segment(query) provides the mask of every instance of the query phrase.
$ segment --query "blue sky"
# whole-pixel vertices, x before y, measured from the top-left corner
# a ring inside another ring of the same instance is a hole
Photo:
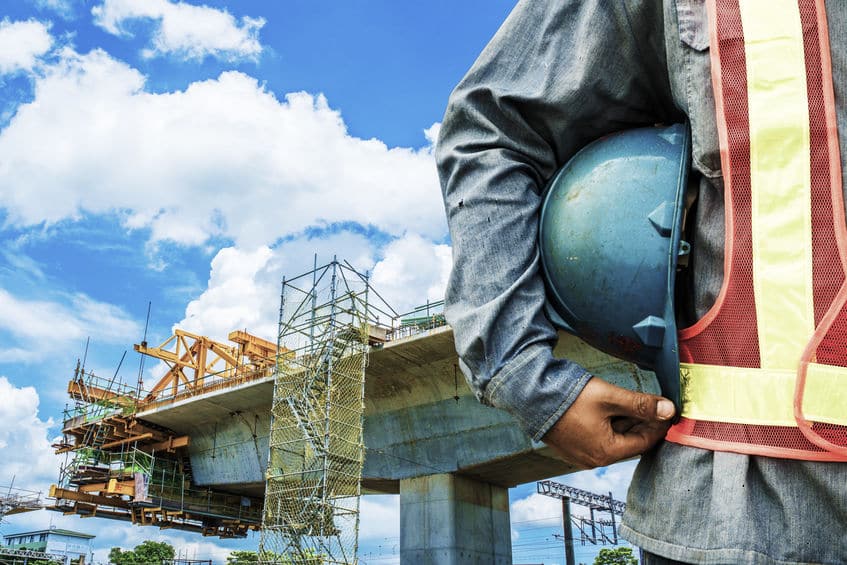
[[[371,272],[374,284],[399,312],[441,297],[449,266],[450,248],[431,151],[448,95],[514,5],[514,0],[431,0],[426,2],[313,0],[176,2],[169,0],[22,0],[3,3],[0,15],[0,457],[0,481],[44,491],[58,476],[49,443],[58,433],[67,382],[90,337],[87,366],[102,375],[112,375],[125,349],[130,350],[119,376],[134,381],[139,361],[130,346],[142,339],[148,303],[152,304],[148,341],[159,344],[176,326],[220,339],[236,327],[269,337],[274,335],[280,276],[306,271],[315,252],[324,259],[336,254]],[[533,537],[561,532],[556,501],[531,496],[534,484],[512,490],[516,560],[541,557],[526,548],[547,547],[545,564],[561,558],[561,542],[533,543]],[[98,557],[114,545],[129,546],[161,533],[97,520],[84,521],[41,512],[9,519],[0,526],[1,533],[44,527],[48,521],[77,529],[98,529]],[[376,563],[392,563],[399,530],[396,497],[373,498],[363,506],[363,554]],[[580,474],[567,482],[623,497],[632,463],[611,470]],[[253,548],[259,539],[222,543],[178,533],[168,535],[188,553],[219,559],[232,547]]]

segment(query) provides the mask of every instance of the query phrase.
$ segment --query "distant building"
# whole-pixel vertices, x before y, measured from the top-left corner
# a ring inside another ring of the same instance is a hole
[[[93,555],[92,540],[97,536],[63,529],[50,528],[52,529],[4,535],[5,547],[18,550],[29,550],[65,556],[65,565],[78,563],[80,557],[84,557],[84,563],[89,564],[93,562]]]

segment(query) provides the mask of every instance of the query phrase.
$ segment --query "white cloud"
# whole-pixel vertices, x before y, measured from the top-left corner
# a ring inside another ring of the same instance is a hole
[[[364,140],[349,135],[340,113],[330,108],[324,97],[294,92],[281,101],[251,77],[237,72],[222,73],[217,79],[193,83],[184,91],[156,94],[144,92],[145,76],[97,49],[83,56],[66,49],[35,83],[35,100],[20,107],[0,136],[0,197],[11,225],[50,223],[88,213],[118,213],[128,228],[150,228],[152,241],[169,240],[188,245],[201,245],[214,235],[231,238],[242,248],[254,248],[296,234],[310,226],[349,222],[370,226],[396,237],[410,231],[437,240],[447,234],[436,171],[430,149],[389,148],[377,139]]]
[[[325,237],[301,237],[284,243],[273,249],[263,246],[250,250],[234,247],[222,248],[213,259],[207,289],[187,306],[184,319],[174,325],[180,329],[222,340],[234,329],[244,329],[266,339],[273,339],[277,332],[281,278],[300,275],[312,269],[315,253],[320,265],[326,264],[336,255],[339,261],[346,260],[362,273],[369,271],[372,287],[399,313],[406,312],[419,305],[442,299],[450,264],[450,246],[433,244],[417,235],[408,235],[393,241],[380,251],[365,235],[341,231]],[[380,261],[374,259],[378,251],[385,255]]]
[[[617,463],[611,466],[578,472],[553,478],[553,481],[572,487],[602,495],[607,495],[611,492],[615,500],[626,501],[626,495],[637,461],[633,460]],[[512,525],[531,522],[533,526],[544,525],[548,526],[561,525],[562,509],[560,500],[535,492],[528,496],[514,501],[510,507]],[[590,514],[588,509],[572,503],[571,511],[573,516],[586,516]]]
[[[172,529],[162,530],[155,527],[141,527],[105,518],[81,518],[75,515],[64,515],[57,512],[44,510],[5,517],[1,526],[3,534],[26,532],[53,527],[91,534],[97,536],[93,539],[94,563],[103,564],[108,563],[108,555],[111,547],[119,547],[125,550],[132,549],[144,541],[149,540],[169,543],[174,547],[177,558],[202,560],[210,560],[216,564],[223,564],[232,550],[254,549],[258,542],[258,537],[255,533],[248,539],[231,539],[203,538],[199,535]]]
[[[16,250],[6,249],[0,251],[0,256],[9,266],[9,270],[21,275],[40,281],[44,281],[45,277],[43,270],[42,265],[28,256]]]
[[[211,560],[216,564],[223,564],[231,551],[242,549],[245,544],[243,540],[225,540],[202,538],[198,534],[194,534],[172,530],[160,530],[154,527],[141,527],[123,524],[113,520],[103,520],[95,531],[90,531],[98,536],[95,540],[95,563],[107,563],[109,550],[113,547],[119,547],[123,550],[130,550],[146,540],[168,543],[175,548],[176,558],[196,560]],[[77,522],[77,531],[81,528]]]
[[[38,59],[50,50],[53,44],[53,40],[47,25],[34,19],[23,21],[12,22],[4,18],[0,23],[0,75],[21,71],[29,71],[34,67]]]
[[[198,535],[172,530],[162,530],[152,527],[139,527],[115,521],[95,518],[83,520],[75,516],[63,516],[57,513],[44,511],[13,516],[3,521],[11,523],[10,531],[19,532],[46,528],[48,523],[57,527],[95,534],[95,563],[107,563],[109,550],[113,547],[131,549],[146,540],[169,542],[176,550],[178,558],[191,559],[210,559],[217,564],[225,563],[227,557],[232,550],[256,550],[258,543],[258,534],[252,534],[246,539],[225,540],[202,538]],[[372,547],[379,547],[380,563],[392,563],[384,559],[386,555],[399,554],[399,496],[394,495],[362,496],[360,504],[360,543],[368,543]],[[55,475],[49,480],[55,483]],[[2,380],[0,380],[0,391],[2,391]],[[0,484],[4,484],[0,476]]]
[[[278,302],[278,297],[274,300],[274,286],[271,277],[265,276],[267,266],[273,254],[269,247],[262,246],[253,251],[244,251],[234,248],[222,248],[212,260],[210,278],[207,290],[199,297],[187,305],[184,319],[175,326],[180,329],[225,341],[228,333],[236,329],[243,329],[266,339],[272,339],[276,332],[276,325],[273,320],[274,302]]]
[[[373,540],[386,539],[393,540],[400,537],[400,497],[396,495],[366,495],[360,499],[360,527],[359,536],[360,540]]]
[[[561,527],[562,518],[561,501],[538,493],[533,493],[526,497],[515,501],[510,506],[510,520],[513,525],[525,525],[530,524],[535,527],[542,526],[556,526]]]
[[[110,343],[123,343],[140,335],[140,327],[123,310],[113,305],[97,301],[83,294],[76,294],[60,297],[62,301],[22,299],[0,288],[0,329],[19,342],[15,345],[4,347],[3,351],[17,361],[28,361],[53,357],[57,345],[82,342],[87,336],[96,335],[98,339]],[[50,343],[52,348],[45,348],[43,343]]]
[[[124,549],[131,549],[146,540],[163,541],[171,544],[177,550],[177,557],[188,559],[210,559],[215,563],[224,563],[232,550],[256,550],[258,543],[258,534],[252,534],[248,540],[212,540],[174,530],[163,531],[153,527],[134,527],[113,521],[94,520],[91,525],[97,529],[91,533],[97,533],[95,557],[95,562],[106,562],[110,547],[120,547]],[[371,545],[387,538],[390,540],[382,544],[385,551],[397,550],[399,539],[399,496],[369,496],[362,496],[360,504],[360,542],[372,541]],[[80,531],[91,531],[81,527],[77,518],[70,518],[78,523],[67,523],[59,527],[66,527]],[[33,529],[39,527],[33,522]],[[41,520],[43,528],[44,516]]]
[[[13,477],[15,487],[43,492],[42,501],[48,492],[49,485],[57,480],[59,459],[54,455],[49,438],[49,428],[54,424],[50,418],[46,421],[40,419],[38,414],[39,396],[34,387],[30,386],[18,388],[4,376],[0,376],[0,422],[4,422],[0,429],[0,484],[9,485]]]
[[[443,244],[434,244],[415,234],[408,234],[389,243],[384,250],[384,257],[373,269],[371,281],[375,288],[397,312],[406,312],[429,301],[434,302],[443,299],[452,263],[451,248]]]
[[[228,332],[240,328],[266,339],[273,340],[277,333],[280,296],[280,283],[283,276],[296,276],[313,269],[315,253],[320,265],[328,263],[336,253],[339,260],[346,260],[364,270],[373,263],[371,245],[365,236],[343,232],[321,238],[302,237],[285,243],[274,249],[264,246],[249,250],[233,247],[221,249],[212,260],[210,276],[207,289],[186,307],[185,318],[176,324],[177,328],[225,341]]]
[[[440,133],[441,127],[441,122],[436,122],[428,128],[424,130],[425,137],[430,144],[430,146],[435,146]]]
[[[626,501],[626,495],[638,460],[631,460],[622,462],[606,467],[574,473],[555,480],[583,490],[605,495],[611,492],[615,500]]]
[[[74,5],[76,0],[33,0],[35,5],[40,9],[53,11],[61,17],[69,20],[74,14]]]
[[[14,477],[14,487],[42,493],[41,502],[48,504],[49,486],[58,482],[60,462],[64,456],[54,455],[49,434],[53,419],[42,420],[38,413],[40,400],[38,392],[33,386],[17,387],[4,376],[0,376],[0,437],[0,485],[8,486]],[[209,541],[198,536],[171,530],[163,531],[156,528],[141,528],[110,520],[99,519],[83,520],[76,516],[67,516],[51,511],[40,511],[4,517],[2,522],[4,533],[37,530],[52,526],[95,534],[95,562],[106,563],[110,547],[132,548],[145,540],[166,541],[175,547],[183,558],[212,559],[214,563],[223,563],[231,550],[242,548],[245,544],[243,540]]]
[[[37,360],[43,356],[43,352],[34,348],[29,349],[22,347],[4,347],[0,349],[0,357],[7,363],[29,363]]]
[[[125,23],[136,20],[150,20],[154,22],[153,29],[152,46],[142,53],[149,57],[171,54],[187,59],[203,60],[207,55],[229,61],[241,59],[256,59],[263,50],[257,35],[266,22],[263,18],[242,17],[239,21],[227,11],[180,2],[173,2],[166,0],[105,0],[103,4],[92,9],[95,24],[115,35],[130,35]]]

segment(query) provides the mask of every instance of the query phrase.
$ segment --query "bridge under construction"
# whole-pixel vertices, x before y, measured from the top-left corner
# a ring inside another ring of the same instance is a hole
[[[179,330],[155,347],[143,341],[134,348],[145,357],[163,361],[166,371],[151,388],[95,375],[78,362],[67,390],[74,403],[64,414],[63,440],[53,447],[65,456],[58,483],[50,489],[55,511],[130,521],[136,524],[193,531],[207,536],[243,537],[251,530],[262,531],[261,550],[271,556],[285,555],[298,563],[353,563],[356,554],[359,495],[371,493],[400,493],[401,563],[511,563],[508,487],[574,471],[542,443],[531,441],[508,413],[478,403],[459,372],[452,331],[443,318],[442,303],[429,303],[403,315],[391,310],[364,276],[345,263],[333,262],[282,283],[279,333],[273,341],[239,330],[231,332],[226,343]],[[590,348],[576,338],[562,334],[555,353],[574,359],[603,379],[638,391],[659,392],[654,375]]]

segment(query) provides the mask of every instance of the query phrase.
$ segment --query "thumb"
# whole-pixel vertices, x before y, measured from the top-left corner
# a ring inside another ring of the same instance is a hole
[[[674,417],[675,411],[674,404],[669,400],[663,397],[655,395],[631,391],[623,388],[617,388],[617,393],[613,398],[614,403],[620,416],[635,418],[639,420],[646,421],[658,420],[659,421],[667,421]]]

